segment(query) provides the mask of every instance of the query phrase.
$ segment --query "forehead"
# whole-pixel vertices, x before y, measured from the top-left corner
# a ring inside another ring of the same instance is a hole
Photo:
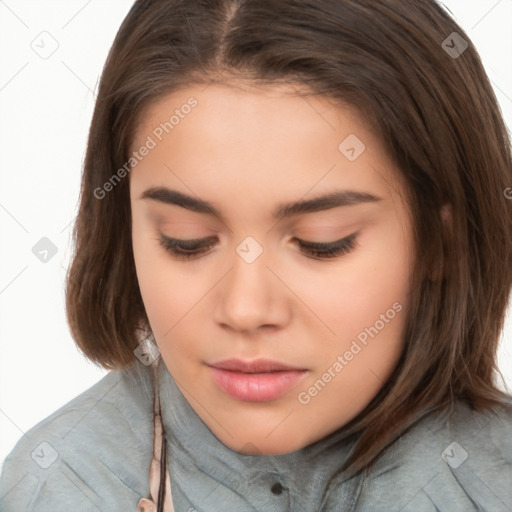
[[[289,134],[296,139],[302,135],[312,140],[328,132],[337,131],[341,123],[347,128],[360,133],[369,131],[356,108],[341,101],[324,96],[315,95],[300,85],[284,84],[263,85],[231,83],[227,84],[192,84],[156,100],[147,105],[139,119],[135,137],[136,141],[173,117],[171,131],[175,133],[179,132],[178,127],[187,117],[199,121],[194,127],[199,136],[202,127],[210,138],[216,134],[223,135],[229,130],[244,126],[247,131],[258,128],[261,133],[278,132],[281,141]],[[237,132],[230,135],[243,137],[244,133]],[[196,104],[192,107],[188,107],[191,102]],[[196,124],[190,121],[186,124]]]
[[[269,194],[270,190],[296,190],[295,195],[302,195],[313,189],[320,192],[342,185],[346,188],[373,188],[391,183],[398,175],[389,162],[379,138],[365,123],[357,109],[323,96],[304,95],[306,91],[292,85],[252,86],[192,84],[154,102],[146,108],[138,123],[131,149],[135,151],[151,139],[153,147],[129,178],[137,183],[140,179],[147,185],[172,184],[180,176],[185,176],[196,192],[217,190],[230,184],[244,184],[255,194]]]

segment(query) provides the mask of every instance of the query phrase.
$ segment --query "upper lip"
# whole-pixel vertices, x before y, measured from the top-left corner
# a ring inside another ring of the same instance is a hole
[[[246,373],[265,373],[279,371],[303,371],[306,369],[287,365],[278,361],[262,358],[250,361],[251,360],[245,360],[234,358],[223,360],[208,365],[220,369],[243,372]]]

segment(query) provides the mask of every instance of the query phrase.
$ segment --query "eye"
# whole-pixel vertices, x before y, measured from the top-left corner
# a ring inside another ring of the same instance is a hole
[[[215,239],[213,238],[209,238],[186,240],[174,239],[161,235],[159,241],[161,246],[175,257],[179,259],[187,260],[193,257],[199,256],[201,254],[206,252],[214,245]]]
[[[333,258],[349,253],[356,247],[356,240],[358,233],[353,233],[347,237],[337,241],[328,243],[318,242],[312,242],[296,239],[298,244],[302,251],[316,258],[326,259]]]
[[[160,235],[159,244],[168,252],[172,254],[175,258],[183,260],[188,260],[206,253],[209,249],[215,245],[215,237],[187,240],[175,239]],[[347,237],[337,241],[328,243],[320,242],[311,242],[295,238],[302,252],[315,258],[324,259],[334,258],[348,253],[354,249],[356,245],[356,238],[359,233],[354,233]]]

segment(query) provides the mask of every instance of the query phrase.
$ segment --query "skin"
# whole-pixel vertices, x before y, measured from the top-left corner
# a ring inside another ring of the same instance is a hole
[[[140,148],[158,125],[192,96],[199,102],[130,172],[133,250],[140,289],[153,333],[164,361],[190,405],[221,442],[233,450],[246,453],[279,454],[295,451],[325,437],[361,413],[392,373],[402,351],[413,259],[410,217],[404,201],[405,189],[376,135],[364,123],[356,111],[323,97],[299,97],[290,85],[246,87],[233,85],[193,85],[167,96],[148,107],[140,119],[131,150]],[[253,403],[232,398],[217,386],[206,363],[233,357],[245,359],[269,358],[308,370],[298,385],[275,400]],[[276,221],[270,214],[279,204],[316,197],[337,189],[348,189],[377,195],[382,200],[333,208]],[[147,188],[163,186],[209,201],[222,212],[223,219],[140,197]],[[160,234],[179,239],[214,237],[214,245],[203,254],[189,260],[179,260],[160,246]],[[354,250],[328,260],[303,252],[295,241],[332,242],[359,232]],[[337,373],[332,367],[365,329],[373,325],[397,302],[402,309],[372,338]],[[349,161],[337,147],[350,134],[355,134],[367,147],[355,161]],[[264,251],[250,264],[235,250],[248,235],[254,238]],[[300,399],[330,369],[331,379],[306,403]]]

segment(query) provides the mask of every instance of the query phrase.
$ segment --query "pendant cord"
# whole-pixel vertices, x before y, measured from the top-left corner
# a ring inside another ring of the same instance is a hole
[[[161,408],[160,391],[158,376],[160,361],[154,366],[155,386],[155,399],[154,408],[155,420],[159,423],[161,440],[160,455],[160,466],[159,485],[157,499],[157,512],[164,512],[165,490],[165,483],[167,471],[167,438],[163,423]]]
[[[160,471],[160,479],[158,495],[158,508],[157,512],[164,512],[165,488],[165,482],[167,467],[167,440],[164,431],[162,434],[163,438],[161,452]]]

